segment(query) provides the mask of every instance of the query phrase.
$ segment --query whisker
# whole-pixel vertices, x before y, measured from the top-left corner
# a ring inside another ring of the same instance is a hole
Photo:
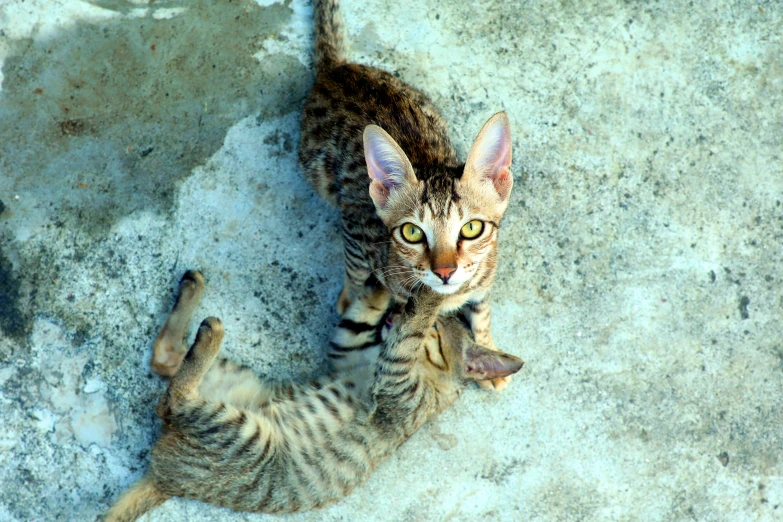
[[[386,266],[388,267],[383,267],[373,270],[372,273],[380,274],[384,276],[403,273],[407,272],[411,270],[409,267],[399,266]]]
[[[403,275],[408,274],[408,271],[402,270],[398,270],[396,271],[388,271],[378,272],[376,275],[380,276],[385,278],[386,277]]]

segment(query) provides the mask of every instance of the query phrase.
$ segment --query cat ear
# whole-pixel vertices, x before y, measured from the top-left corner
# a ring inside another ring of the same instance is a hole
[[[392,137],[377,125],[369,125],[365,128],[363,136],[365,157],[369,176],[372,180],[370,187],[370,195],[377,207],[384,208],[392,191],[407,181],[416,179],[412,166],[406,155]]]
[[[493,116],[485,123],[470,150],[465,167],[465,177],[479,181],[491,181],[501,200],[506,200],[510,193],[513,183],[510,167],[512,159],[511,131],[509,120],[505,112],[499,112]]]
[[[490,350],[472,343],[465,349],[462,363],[463,369],[463,373],[467,378],[479,381],[509,376],[517,372],[523,367],[524,361],[514,356],[502,352]]]

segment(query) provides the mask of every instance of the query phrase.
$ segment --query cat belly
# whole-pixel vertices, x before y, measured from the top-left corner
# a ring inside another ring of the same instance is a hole
[[[248,369],[243,368],[225,359],[219,359],[206,374],[198,388],[199,395],[205,400],[212,403],[225,403],[240,409],[255,410],[262,404],[271,398],[273,391],[270,385],[260,379]]]

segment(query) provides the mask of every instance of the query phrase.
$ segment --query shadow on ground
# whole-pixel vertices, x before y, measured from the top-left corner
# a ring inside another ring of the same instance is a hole
[[[155,9],[142,10],[123,2],[103,2],[98,4],[123,15],[101,23],[79,21],[49,38],[14,41],[3,70],[4,78],[0,99],[0,172],[0,200],[0,288],[0,330],[21,343],[30,330],[33,311],[47,299],[37,290],[41,281],[57,280],[57,267],[44,249],[33,256],[18,252],[15,239],[25,239],[43,228],[53,227],[94,239],[102,236],[117,220],[139,209],[170,215],[177,185],[222,145],[227,129],[248,114],[260,114],[261,119],[287,114],[299,106],[310,84],[310,73],[296,58],[279,53],[264,55],[261,65],[254,56],[266,38],[286,38],[275,34],[292,17],[292,9],[279,3],[263,8],[252,2],[181,2],[188,8],[170,18],[158,18]],[[74,252],[75,257],[84,257],[85,252]]]

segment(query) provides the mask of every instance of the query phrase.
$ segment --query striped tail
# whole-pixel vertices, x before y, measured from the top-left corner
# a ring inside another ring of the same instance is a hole
[[[314,0],[315,52],[316,67],[319,69],[332,67],[342,62],[343,39],[338,0]]]
[[[136,520],[148,511],[158,506],[167,500],[170,496],[160,491],[151,478],[144,477],[134,485],[126,492],[121,497],[104,516],[104,522],[131,522]]]

